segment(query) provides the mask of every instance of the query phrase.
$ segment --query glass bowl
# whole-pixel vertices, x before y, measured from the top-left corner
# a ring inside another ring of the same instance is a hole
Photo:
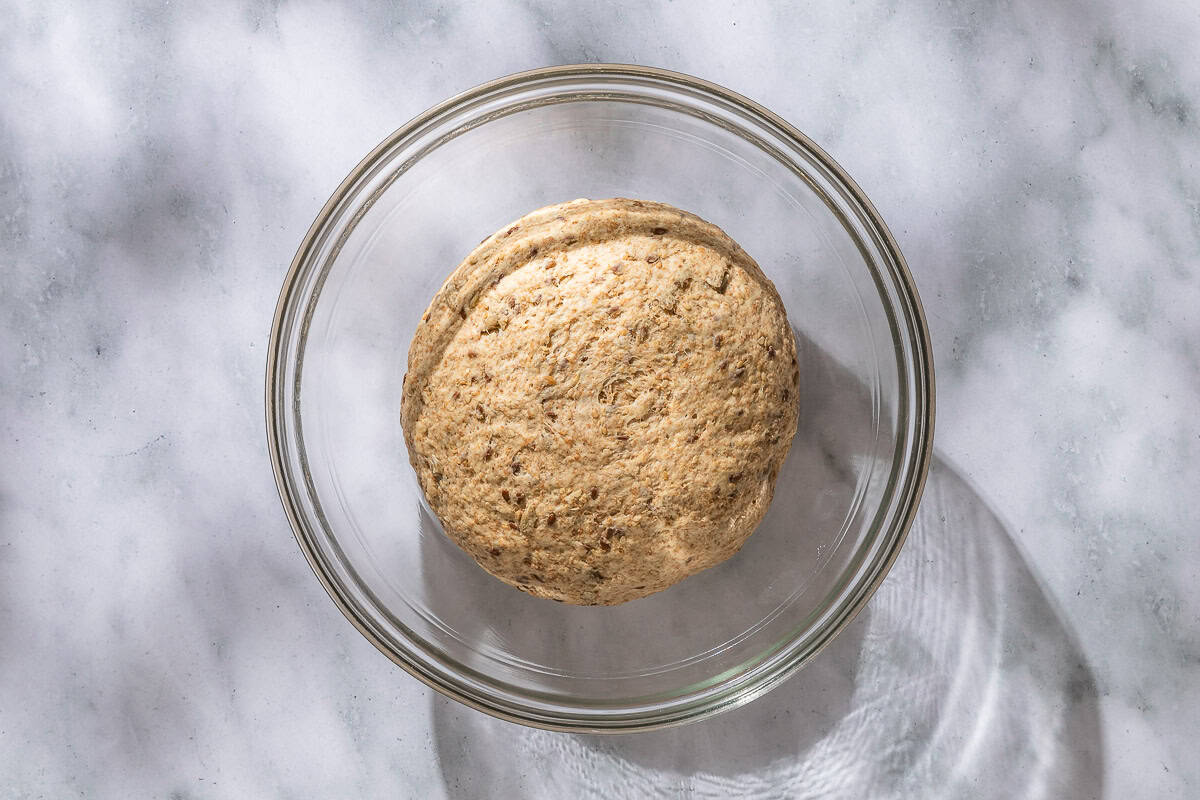
[[[895,242],[867,198],[838,165],[806,137],[766,109],[717,85],[664,70],[622,65],[580,65],[540,69],[496,80],[437,105],[397,131],[366,156],[332,195],[302,242],[279,296],[268,359],[266,404],[269,446],[280,494],[299,543],[320,581],[351,622],[390,659],[438,691],[497,717],[545,728],[604,732],[648,729],[702,718],[757,698],[804,664],[862,608],[899,553],[923,486],[932,448],[933,374],[927,329],[915,287]],[[764,521],[736,557],[658,594],[614,607],[576,607],[532,598],[492,578],[444,536],[425,502],[407,458],[399,411],[408,345],[424,310],[446,276],[481,239],[532,209],[566,200],[619,196],[667,202],[719,225],[757,260],[783,297],[800,349],[801,406],[798,431]]]

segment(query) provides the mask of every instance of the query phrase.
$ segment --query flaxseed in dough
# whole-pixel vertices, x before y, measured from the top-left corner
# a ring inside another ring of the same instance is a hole
[[[797,425],[796,344],[778,293],[751,258],[717,227],[668,205],[625,199],[572,201],[534,211],[483,241],[448,278],[423,317],[411,346],[402,402],[402,421],[411,461],[431,506],[449,536],[490,573],[530,594],[580,605],[611,605],[652,594],[734,555],[762,518]]]

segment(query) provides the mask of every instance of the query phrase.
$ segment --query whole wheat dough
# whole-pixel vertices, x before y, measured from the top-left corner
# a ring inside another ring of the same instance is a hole
[[[449,277],[424,314],[411,346],[402,402],[402,421],[411,461],[427,499],[449,536],[490,573],[532,595],[582,605],[611,605],[652,594],[732,556],[757,526],[770,502],[776,477],[797,427],[796,344],[778,293],[753,260],[719,228],[669,205],[625,199],[571,201],[535,211],[485,239]]]

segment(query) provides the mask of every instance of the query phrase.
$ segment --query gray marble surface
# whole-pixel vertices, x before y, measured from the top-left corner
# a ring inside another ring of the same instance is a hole
[[[679,2],[557,3],[250,4],[0,3],[0,797],[1072,797],[1198,797],[1200,717],[1200,284],[1200,11],[1192,0],[772,4]],[[925,299],[938,365],[937,459],[913,536],[875,600],[832,647],[776,692],[741,710],[686,728],[617,739],[542,733],[495,721],[437,696],[388,662],[343,619],[307,568],[279,506],[266,452],[261,398],[265,351],[276,294],[296,246],[327,196],[360,157],[403,121],[454,92],[519,69],[579,61],[639,62],[693,73],[760,100],[810,134],[855,176],[892,226]]]

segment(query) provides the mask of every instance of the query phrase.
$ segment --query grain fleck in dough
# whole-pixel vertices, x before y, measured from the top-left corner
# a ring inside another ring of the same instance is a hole
[[[582,605],[611,605],[652,594],[734,555],[762,518],[772,498],[774,482],[797,427],[796,344],[776,289],[750,257],[717,227],[668,205],[626,199],[572,201],[533,212],[485,239],[448,278],[423,317],[410,350],[402,404],[402,421],[409,453],[423,490],[449,536],[490,573],[532,595]]]

